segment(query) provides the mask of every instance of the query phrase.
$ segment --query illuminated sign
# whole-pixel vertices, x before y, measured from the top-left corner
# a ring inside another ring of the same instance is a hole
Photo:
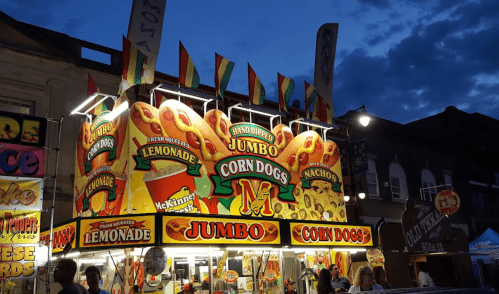
[[[367,226],[343,225],[313,224],[314,223],[298,223],[290,222],[291,238],[291,245],[307,245],[330,246],[372,246],[373,244],[371,227]]]
[[[40,230],[39,226],[40,220],[40,212],[36,211],[28,211],[0,210],[0,243],[38,243]]]
[[[0,176],[0,209],[25,210],[41,210],[42,206],[43,189],[43,179],[35,178],[21,178]]]
[[[187,243],[185,242],[200,244],[226,244],[229,242],[232,244],[281,244],[279,222],[275,221],[264,221],[256,222],[252,220],[248,220],[217,218],[189,217],[167,216],[163,216],[163,244],[176,243]]]
[[[36,267],[35,263],[36,249],[38,245],[32,244],[0,244],[0,279],[11,279],[32,278],[36,277]]]
[[[168,99],[158,108],[142,102],[133,103],[130,109],[111,122],[100,116],[90,124],[86,122],[82,126],[77,144],[75,187],[75,217],[172,212],[284,219],[343,222],[347,221],[343,190],[339,147],[333,142],[323,142],[321,137],[316,131],[306,131],[295,136],[288,126],[280,124],[269,130],[257,124],[241,122],[233,124],[222,111],[214,109],[201,116],[188,106],[174,99]],[[107,205],[117,185],[116,198],[123,199],[112,205]]]
[[[455,192],[451,190],[443,190],[438,193],[435,198],[435,207],[440,213],[448,215],[453,214],[459,210],[461,202],[459,195]]]
[[[2,143],[0,146],[0,175],[15,176],[43,177],[44,169],[45,151],[43,148],[39,148],[21,145]]]
[[[43,147],[45,146],[45,139],[47,119],[31,116],[8,112],[0,111],[0,142],[3,142],[13,144],[18,144],[30,146]]]
[[[79,242],[80,248],[93,247],[136,245],[149,244],[154,244],[155,238],[155,229],[154,231],[155,220],[154,215],[149,215],[147,216],[136,216],[108,218],[82,219],[80,223],[81,227],[80,232],[80,237]]]
[[[52,253],[62,252],[65,246],[70,243],[73,249],[75,248],[76,226],[77,226],[76,222],[72,222],[67,224],[56,227],[53,230],[53,240]],[[43,231],[40,235],[40,242],[44,245],[49,246],[50,236],[50,230],[46,230],[48,231]]]

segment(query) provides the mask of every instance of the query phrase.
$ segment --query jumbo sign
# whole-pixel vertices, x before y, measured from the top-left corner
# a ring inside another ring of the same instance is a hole
[[[345,222],[346,214],[343,193],[339,147],[333,142],[323,142],[319,134],[314,131],[308,131],[295,136],[288,126],[281,124],[270,130],[252,123],[232,123],[222,111],[214,109],[209,111],[202,117],[186,105],[174,99],[169,99],[158,108],[138,101],[126,112],[111,122],[106,121],[100,115],[91,126],[86,122],[82,128],[77,146],[77,161],[75,187],[76,216],[88,216],[139,213],[173,212],[262,217],[270,217],[286,219]],[[107,202],[113,199],[111,190],[96,190],[96,173],[105,169],[107,179],[123,179],[123,188],[118,188],[122,193],[121,202],[115,205],[119,210],[106,209]],[[107,143],[92,147],[98,142],[104,138]],[[99,191],[95,195],[89,191]]]
[[[215,218],[164,216],[162,226],[164,228],[163,235],[163,244],[185,243],[186,242],[200,244],[225,244],[229,242],[233,244],[281,244],[279,221],[269,221],[255,222],[251,220]]]

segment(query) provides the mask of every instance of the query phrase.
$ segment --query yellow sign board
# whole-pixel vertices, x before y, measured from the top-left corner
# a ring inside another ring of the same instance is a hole
[[[42,206],[42,200],[43,194],[42,190],[43,186],[43,179],[38,178],[16,177],[0,176],[0,209],[19,210],[41,210]]]
[[[72,222],[67,224],[56,227],[53,230],[53,240],[52,253],[62,252],[65,246],[69,243],[71,243],[72,248],[75,248],[76,242],[75,238],[76,234],[76,230],[77,224],[76,222]],[[50,230],[46,230],[48,231],[43,231],[40,235],[40,243],[45,244],[43,245],[49,246],[50,234]]]
[[[0,280],[5,279],[28,278],[36,278],[36,263],[35,265],[36,247],[39,245],[33,244],[0,244]]]
[[[39,226],[40,220],[40,212],[36,211],[22,211],[4,210],[0,210],[0,244],[6,244],[11,243],[15,244],[22,243],[38,243],[40,230]]]
[[[268,245],[272,244],[281,245],[281,240],[279,222],[275,221],[262,221],[256,222],[252,220],[198,217],[163,216],[162,228],[164,229],[162,238],[163,244],[179,243],[202,244],[225,244],[229,243],[233,244],[260,245],[264,244]]]
[[[136,245],[151,244],[155,243],[155,215],[146,215],[144,216],[129,216],[106,218],[82,219],[81,223],[79,244],[80,248],[117,246]]]
[[[329,224],[301,223],[290,222],[291,238],[291,245],[299,245],[338,246],[373,246],[372,234],[372,230],[370,226],[343,225]]]

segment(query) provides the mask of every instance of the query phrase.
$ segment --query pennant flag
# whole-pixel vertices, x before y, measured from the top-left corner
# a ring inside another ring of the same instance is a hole
[[[215,80],[215,84],[217,96],[219,96],[223,101],[224,97],[223,96],[228,84],[233,68],[235,64],[227,59],[216,53],[216,57]]]
[[[159,91],[155,91],[155,104],[156,108],[159,108],[162,103],[168,99]]]
[[[324,123],[328,123],[328,111],[329,105],[326,104],[323,98],[319,95],[315,105],[313,109],[314,111],[313,115],[313,119],[316,120],[320,121]]]
[[[245,122],[245,121],[242,111],[240,111],[240,122]]]
[[[296,135],[297,135],[303,131],[303,125],[301,124],[295,123],[295,131]],[[297,107],[296,109],[295,107],[295,119],[299,119],[300,117],[298,111]]]
[[[287,107],[286,107],[289,100],[292,92],[294,88],[294,81],[291,79],[284,76],[279,73],[278,74],[278,80],[279,100],[279,104],[282,110],[287,111]]]
[[[179,59],[179,83],[189,88],[199,88],[200,79],[199,75],[188,53],[181,42],[179,42],[179,52],[180,50]]]
[[[266,93],[264,88],[260,80],[256,75],[248,62],[248,78],[249,96],[249,100],[252,104],[257,105],[261,105],[263,104]]]
[[[163,27],[166,5],[166,0],[145,1],[139,0],[134,0],[132,6],[128,30],[127,39],[139,49],[143,53],[148,57],[148,62],[144,65],[143,80],[142,84],[151,84],[154,82],[155,66],[159,52]]]
[[[87,93],[88,96],[92,95],[97,92],[101,92],[90,74],[88,74]],[[106,105],[103,103],[101,103],[90,111],[89,113],[93,115],[97,116],[107,109]],[[99,95],[94,98],[94,100],[89,104],[89,107],[93,106],[96,103],[103,97]]]
[[[191,99],[186,99],[186,103],[185,104],[189,107],[194,110],[193,106],[190,100]]]
[[[318,95],[318,91],[316,90],[314,86],[311,85],[305,81],[305,109],[307,117],[308,119],[309,115],[309,106],[314,103],[315,100]]]
[[[135,85],[140,84],[147,83],[143,77],[144,69],[144,65],[147,64],[147,58],[135,45],[130,42],[127,38],[123,37],[123,60],[122,79],[122,83],[120,87],[120,94],[125,91],[129,88]]]

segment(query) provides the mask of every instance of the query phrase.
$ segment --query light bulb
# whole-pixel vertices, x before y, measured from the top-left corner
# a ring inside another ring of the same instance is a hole
[[[365,127],[369,125],[370,121],[370,117],[366,115],[362,115],[359,119],[359,121],[361,124],[361,125]]]

